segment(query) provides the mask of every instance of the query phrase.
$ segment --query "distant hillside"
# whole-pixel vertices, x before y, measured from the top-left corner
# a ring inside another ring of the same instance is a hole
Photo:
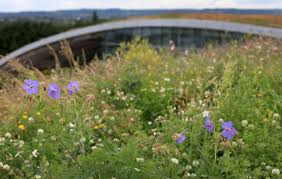
[[[175,9],[167,10],[169,9],[153,10],[135,10],[113,9],[103,9],[105,10],[97,9],[82,9],[80,10],[73,10],[51,11],[45,11],[29,12],[7,13],[0,13],[0,20],[4,21],[5,20],[12,21],[20,19],[24,19],[40,21],[56,21],[80,19],[88,19],[92,17],[93,11],[96,11],[98,17],[102,19],[119,18],[125,18],[135,16],[147,16],[151,15],[170,14],[192,14],[213,13],[236,14],[246,14],[269,15],[282,15],[282,9],[260,10],[252,9],[248,10],[232,9],[205,9],[201,10],[183,9]]]
[[[274,27],[278,28],[282,28],[282,16],[263,14],[254,15],[252,14],[226,14],[220,13],[222,14],[217,13],[213,14],[212,13],[194,14],[183,14],[177,13],[179,14],[166,14],[156,15],[137,17],[131,17],[134,18],[143,18],[147,19],[162,18],[171,18],[192,19],[196,19],[213,20],[217,20],[231,22],[245,23],[250,24],[266,26]]]

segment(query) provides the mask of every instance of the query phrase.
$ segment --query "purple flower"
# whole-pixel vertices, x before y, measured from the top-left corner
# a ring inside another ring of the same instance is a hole
[[[237,134],[237,132],[235,128],[233,126],[233,122],[229,121],[227,122],[223,122],[222,126],[223,130],[221,133],[221,135],[225,138],[230,141],[231,139],[232,141],[233,136]]]
[[[79,91],[79,82],[72,82],[74,81],[70,82],[68,86],[69,94],[72,95],[77,92]]]
[[[179,137],[176,141],[177,146],[178,145],[186,140],[186,136],[183,134],[187,131],[185,129],[185,131],[179,134]]]
[[[26,81],[25,79],[24,89],[28,95],[30,95],[38,93],[38,90],[39,82],[31,79],[27,79]]]
[[[205,117],[204,127],[209,131],[207,132],[212,133],[214,128],[214,126],[212,121],[210,117],[208,116]]]
[[[48,92],[49,96],[53,98],[54,99],[59,99],[60,97],[61,90],[60,89],[58,85],[54,83],[52,83],[49,85]]]

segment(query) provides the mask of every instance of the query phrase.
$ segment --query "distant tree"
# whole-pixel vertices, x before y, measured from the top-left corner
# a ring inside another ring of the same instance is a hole
[[[97,23],[99,19],[98,18],[97,12],[95,11],[93,11],[92,16],[92,21],[93,23]]]
[[[21,20],[10,22],[11,21],[4,22],[6,21],[0,23],[0,55],[4,55],[25,45],[45,37],[59,33],[70,29],[82,27],[90,25],[94,23],[96,24],[104,21],[98,18],[96,13],[94,10],[93,14],[93,18],[90,20],[83,20],[83,19],[71,21],[49,22],[37,21]]]

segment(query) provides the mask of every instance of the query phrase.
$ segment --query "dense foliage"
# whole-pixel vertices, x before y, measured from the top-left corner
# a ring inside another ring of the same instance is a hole
[[[146,42],[134,42],[128,45],[122,44],[117,57],[113,56],[105,61],[97,61],[82,69],[77,66],[72,69],[54,71],[49,75],[44,75],[40,72],[19,68],[20,74],[17,79],[10,77],[9,84],[1,92],[1,103],[9,109],[9,113],[2,114],[0,140],[0,173],[2,177],[34,178],[198,178],[279,178],[282,165],[281,141],[282,89],[282,46],[280,42],[264,39],[218,48],[212,47],[196,52],[190,52],[189,55],[176,54],[166,50],[156,51]],[[38,91],[34,90],[25,95],[23,79],[32,79],[37,81],[24,81],[38,87]],[[55,82],[61,90],[59,100],[49,92],[59,92],[52,87]],[[226,138],[223,132],[228,133],[229,129],[236,130],[232,139]],[[233,127],[226,127],[226,121],[233,121]],[[70,93],[70,89],[77,89],[74,93]],[[77,87],[70,87],[71,83]]]
[[[27,21],[27,20],[11,22],[0,22],[0,55],[4,55],[25,45],[33,42],[42,38],[62,32],[71,29],[95,24],[103,22],[105,20],[99,20],[94,13],[92,20],[79,20],[71,22],[47,22]]]

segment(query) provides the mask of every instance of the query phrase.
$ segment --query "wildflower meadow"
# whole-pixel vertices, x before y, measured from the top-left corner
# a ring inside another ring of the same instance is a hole
[[[257,38],[219,46],[210,45],[203,49],[178,50],[176,45],[171,42],[172,48],[154,49],[148,42],[136,40],[128,44],[123,44],[113,55],[105,56],[105,60],[94,60],[90,64],[80,66],[74,62],[71,68],[59,68],[43,71],[28,69],[14,62],[15,74],[0,72],[0,122],[0,178],[54,178],[58,179],[71,178],[131,179],[144,178],[216,178],[252,179],[261,178],[281,178],[282,160],[282,137],[281,126],[282,104],[282,41],[265,38]]]

